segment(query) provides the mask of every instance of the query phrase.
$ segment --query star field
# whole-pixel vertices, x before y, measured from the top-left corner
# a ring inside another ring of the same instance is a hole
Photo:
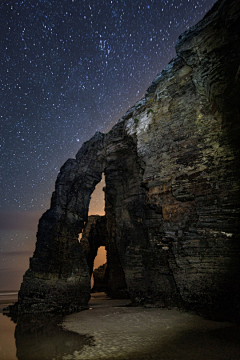
[[[197,23],[214,4],[215,0],[82,0],[2,0],[0,6],[0,56],[1,60],[0,75],[1,171],[1,206],[0,211],[2,215],[35,212],[38,216],[48,208],[56,177],[61,165],[70,157],[74,157],[84,141],[88,140],[96,131],[107,132],[128,109],[144,96],[147,88],[155,77],[175,55],[174,46],[179,35],[189,27]],[[8,225],[2,220],[4,230],[0,244],[9,244],[10,240],[6,230],[13,231],[14,237],[19,239],[19,233],[9,221]],[[19,240],[13,240],[11,247],[3,246],[12,250],[19,246]],[[25,240],[21,240],[24,249],[28,247]]]

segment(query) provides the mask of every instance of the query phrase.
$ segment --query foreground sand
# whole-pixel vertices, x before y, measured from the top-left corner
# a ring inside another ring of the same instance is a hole
[[[21,359],[40,360],[38,359],[86,360],[90,359],[99,360],[185,360],[240,360],[240,328],[232,323],[208,321],[195,315],[184,313],[174,310],[125,307],[129,302],[125,300],[108,300],[104,294],[94,294],[90,302],[90,310],[85,311],[67,316],[61,320],[58,326],[52,327],[46,324],[45,330],[40,326],[40,332],[36,331],[37,327],[32,329],[33,333],[21,333],[21,325],[18,331],[18,353]],[[8,320],[11,326],[11,334],[7,332],[8,328],[1,328],[6,336],[2,339],[2,343],[5,347],[6,353],[11,357],[2,358],[12,360],[17,358],[9,355],[10,346],[15,354],[15,346],[14,333],[15,325],[8,318],[1,315],[0,326],[2,320]],[[92,337],[92,341],[85,341],[88,336]],[[7,305],[7,299],[4,304],[0,304],[0,308]],[[61,327],[72,332],[62,331]],[[12,337],[13,345],[8,343]],[[77,334],[83,335],[79,340]],[[57,356],[52,355],[56,352]]]
[[[195,315],[180,312],[176,310],[136,308],[122,306],[127,303],[126,300],[108,300],[101,294],[95,294],[90,301],[90,310],[70,315],[65,318],[62,326],[66,329],[81,334],[87,334],[93,336],[95,346],[85,346],[82,351],[75,351],[73,355],[64,355],[63,360],[78,359],[84,360],[91,359],[98,360],[102,359],[141,360],[210,360],[240,360],[240,328],[233,324],[225,322],[217,322],[206,320]]]

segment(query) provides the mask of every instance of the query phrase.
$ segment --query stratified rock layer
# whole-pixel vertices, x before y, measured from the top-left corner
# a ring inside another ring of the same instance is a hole
[[[52,304],[56,301],[71,310],[87,305],[90,289],[89,267],[91,274],[92,268],[87,263],[86,254],[77,239],[87,220],[88,205],[92,191],[104,172],[106,181],[105,196],[105,226],[108,272],[108,284],[111,296],[130,296],[134,304],[152,304],[158,306],[180,306],[214,318],[239,319],[240,249],[240,169],[239,165],[240,111],[239,101],[240,83],[240,1],[221,0],[217,3],[201,22],[181,35],[176,44],[177,55],[154,81],[147,91],[147,95],[125,114],[108,134],[97,134],[81,148],[75,159],[68,160],[59,173],[50,209],[40,218],[36,249],[23,282],[19,295],[18,309],[32,311],[35,307],[56,310]],[[65,289],[70,295],[66,306]],[[78,294],[77,301],[74,291]]]

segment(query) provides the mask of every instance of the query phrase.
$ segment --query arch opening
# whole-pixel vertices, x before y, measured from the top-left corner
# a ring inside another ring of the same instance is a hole
[[[105,216],[105,204],[104,193],[103,189],[105,186],[105,176],[103,172],[102,174],[102,178],[100,182],[96,185],[94,190],[91,196],[89,205],[88,216],[95,215]]]
[[[91,277],[91,288],[92,292],[106,292],[107,288],[107,279],[106,275],[107,263],[107,254],[106,247],[104,246],[100,246],[97,251],[97,254],[94,260],[93,267],[93,271]]]
[[[118,251],[115,242],[115,232],[111,225],[115,224],[111,211],[109,213],[109,204],[105,196],[110,194],[105,193],[105,186],[106,186],[104,173],[102,173],[102,178],[96,186],[90,197],[88,215],[87,221],[82,231],[79,235],[79,241],[81,246],[84,250],[89,272],[89,284],[92,293],[104,292],[112,298],[129,298],[126,284],[124,271],[120,262]],[[105,208],[107,213],[105,216]]]
[[[96,215],[101,216],[105,216],[105,200],[104,196],[105,180],[105,176],[103,172],[102,174],[102,178],[98,184],[95,187],[90,197],[90,199],[88,211],[88,217]],[[86,226],[87,222],[84,222],[84,227],[80,233],[79,232],[78,239],[79,243],[81,242],[84,230]]]
[[[107,266],[107,252],[105,246],[107,242],[106,235],[105,206],[104,190],[105,184],[105,177],[103,172],[102,174],[102,178],[93,191],[90,198],[89,204],[88,215],[88,219],[84,226],[82,231],[79,235],[78,240],[84,250],[89,270],[89,274],[91,279],[91,290],[94,292],[100,292],[98,284],[97,286],[98,281],[101,277],[101,275],[105,270]],[[98,280],[95,281],[95,288],[94,285],[94,278]],[[97,270],[95,275],[94,276],[95,270]]]
[[[96,282],[101,282],[100,278],[104,276],[105,269],[107,265],[107,252],[105,246],[99,246],[96,256],[93,263],[93,270],[91,276],[91,290],[95,292],[99,289],[99,285]],[[89,206],[88,216],[96,215],[105,216],[105,203],[104,192],[103,190],[105,186],[105,176],[102,172],[102,178],[100,182],[96,186],[91,196]],[[100,268],[97,272],[94,271]],[[95,277],[95,281],[94,280]]]

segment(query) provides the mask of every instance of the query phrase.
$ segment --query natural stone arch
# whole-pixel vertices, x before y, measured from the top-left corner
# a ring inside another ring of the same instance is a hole
[[[56,181],[55,190],[52,196],[50,209],[44,213],[39,222],[37,237],[36,249],[33,256],[30,260],[30,267],[24,276],[23,282],[19,294],[19,300],[16,306],[21,312],[58,311],[75,311],[86,306],[90,297],[90,276],[86,258],[83,250],[78,240],[78,236],[88,218],[88,209],[91,195],[97,183],[101,180],[105,165],[104,146],[104,135],[100,133],[96,133],[94,137],[84,144],[77,154],[75,159],[68,159],[61,169]]]
[[[87,219],[87,210],[91,193],[104,171],[106,179],[105,201],[108,261],[109,270],[108,279],[113,296],[119,296],[125,282],[132,302],[157,306],[181,306],[216,319],[240,320],[239,305],[240,294],[239,194],[239,137],[239,60],[240,56],[239,27],[240,6],[238,1],[230,2],[223,0],[218,2],[212,11],[198,24],[181,36],[176,48],[178,54],[154,81],[147,91],[146,96],[126,113],[107,135],[98,134],[81,148],[75,160],[69,160],[62,169],[57,180],[50,210],[44,214],[39,223],[37,246],[28,271],[25,276],[19,295],[19,304],[15,306],[22,311],[59,310],[73,311],[85,306],[90,295],[90,285],[89,270],[83,250],[77,241],[78,235]]]
[[[107,258],[106,281],[107,285],[106,288],[106,292],[110,297],[115,298],[127,298],[129,297],[125,280],[125,275],[120,261],[118,252],[114,243],[115,239],[109,231],[107,225],[107,217],[105,216],[93,215],[88,218],[88,221],[85,226],[80,243],[84,251],[88,266],[89,270],[90,278],[93,273],[93,264],[99,248],[104,245],[107,253]]]

